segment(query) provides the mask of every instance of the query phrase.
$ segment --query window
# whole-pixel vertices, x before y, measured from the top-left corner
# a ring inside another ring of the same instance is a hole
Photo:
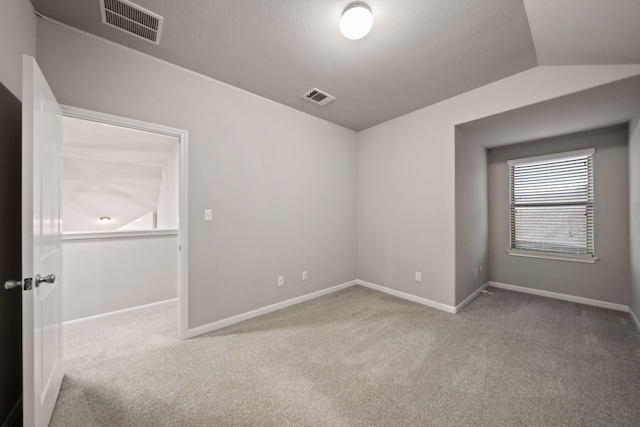
[[[513,255],[573,260],[587,262],[595,262],[594,251],[594,208],[593,159],[594,149],[583,150],[514,160],[509,160],[510,214],[510,246],[509,253]]]

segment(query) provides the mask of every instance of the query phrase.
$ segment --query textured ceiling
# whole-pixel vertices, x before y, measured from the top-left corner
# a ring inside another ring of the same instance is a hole
[[[84,120],[64,116],[63,157],[63,204],[64,226],[66,232],[114,230],[146,214],[157,210],[163,170],[172,157],[178,141],[172,137]],[[103,216],[107,216],[113,219],[110,223],[104,224],[97,220]]]
[[[360,130],[538,65],[574,65],[640,63],[640,0],[368,0],[374,15],[374,25],[370,34],[358,41],[347,40],[339,31],[339,16],[350,0],[133,0],[139,5],[163,16],[165,20],[159,46],[139,39],[101,23],[99,0],[32,0],[35,9],[44,16],[176,64],[300,110],[355,130]],[[335,101],[323,107],[302,99],[301,95],[315,86],[336,97]]]
[[[540,65],[578,65],[633,64],[640,63],[640,0],[524,0]]]
[[[159,47],[101,23],[99,0],[32,0],[35,9],[44,16],[163,59],[281,103],[355,130],[360,130],[537,65],[535,52],[522,0],[461,1],[445,0],[368,0],[374,15],[374,25],[370,34],[358,41],[347,40],[339,31],[339,17],[350,0],[192,0],[188,1],[160,0],[134,0],[136,4],[165,17]],[[338,98],[323,108],[300,97],[314,86]]]

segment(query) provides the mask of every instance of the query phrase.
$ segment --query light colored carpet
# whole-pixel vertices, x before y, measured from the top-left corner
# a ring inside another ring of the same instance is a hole
[[[627,314],[497,289],[492,296],[481,295],[456,316],[357,286],[184,342],[176,339],[176,308],[68,327],[66,331],[66,375],[51,424],[55,426],[443,426],[517,426],[521,425],[630,426],[640,424],[640,339]]]

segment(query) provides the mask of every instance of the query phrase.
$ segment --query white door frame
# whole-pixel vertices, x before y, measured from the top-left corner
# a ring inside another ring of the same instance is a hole
[[[179,158],[178,164],[179,172],[178,194],[179,207],[178,213],[179,217],[178,232],[178,238],[180,255],[179,270],[179,290],[178,294],[179,304],[179,315],[178,336],[183,340],[188,338],[188,246],[187,242],[188,234],[188,202],[187,198],[188,190],[188,131],[133,119],[65,105],[60,105],[64,116],[82,119],[165,135],[177,138]]]

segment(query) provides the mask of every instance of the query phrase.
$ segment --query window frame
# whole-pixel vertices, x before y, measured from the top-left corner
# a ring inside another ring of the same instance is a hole
[[[510,247],[513,241],[512,237],[514,230],[514,226],[511,213],[513,184],[512,179],[512,167],[517,165],[550,160],[567,159],[580,156],[591,156],[592,165],[592,181],[594,197],[593,207],[595,216],[595,148],[590,148],[586,149],[561,152],[543,155],[507,160],[508,182],[507,212],[508,216],[508,238],[507,253],[512,256],[525,257],[586,263],[595,263],[599,259],[595,254],[595,217],[594,219],[592,240],[593,242],[593,254],[581,255],[531,249],[520,249]]]

